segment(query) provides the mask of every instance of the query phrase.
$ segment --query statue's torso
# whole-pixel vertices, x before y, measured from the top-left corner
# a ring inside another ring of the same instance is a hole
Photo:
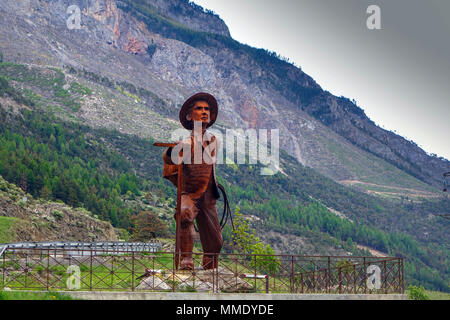
[[[213,165],[209,164],[183,164],[183,168],[182,191],[184,193],[191,194],[195,197],[200,197],[206,190],[209,184],[210,179],[214,179],[212,173]]]
[[[215,176],[215,164],[206,163],[204,158],[202,156],[202,163],[200,164],[194,163],[194,145],[192,142],[191,147],[191,164],[183,163],[182,166],[182,175],[181,192],[184,194],[189,194],[192,199],[200,198],[209,188],[212,188],[212,194],[217,198],[219,198],[219,193],[217,187]],[[178,165],[169,165],[165,164],[164,177],[171,181],[176,185],[175,181],[177,180]],[[193,141],[191,136],[191,141]]]

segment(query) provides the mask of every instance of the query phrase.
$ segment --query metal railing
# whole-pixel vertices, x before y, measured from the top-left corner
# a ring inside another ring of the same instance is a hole
[[[162,246],[160,243],[144,242],[117,242],[113,241],[99,242],[75,242],[50,241],[46,242],[23,242],[0,244],[0,258],[6,249],[17,249],[21,248],[28,249],[59,249],[70,250],[70,254],[74,255],[78,254],[79,255],[84,253],[89,255],[91,250],[95,252],[100,251],[101,253],[108,252],[120,254],[123,252],[133,251],[137,252],[141,251],[150,252],[162,251]]]
[[[7,247],[0,260],[0,284],[2,288],[37,290],[130,291],[213,292],[260,292],[283,293],[404,293],[403,259],[394,257],[319,256],[231,254],[222,253],[215,256],[218,262],[218,268],[207,270],[201,269],[203,253],[193,253],[195,270],[175,270],[174,262],[175,252],[154,252],[123,250],[113,252],[106,250],[81,249],[77,251],[66,248],[11,248]]]

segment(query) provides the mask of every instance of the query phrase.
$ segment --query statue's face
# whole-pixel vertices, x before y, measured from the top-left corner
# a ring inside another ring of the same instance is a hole
[[[187,117],[187,120],[190,120],[202,122],[202,124],[208,124],[210,121],[210,108],[207,102],[205,101],[197,101],[191,109],[191,110]]]

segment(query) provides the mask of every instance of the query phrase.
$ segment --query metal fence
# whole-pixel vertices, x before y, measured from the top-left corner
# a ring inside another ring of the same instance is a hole
[[[229,254],[223,253],[216,255],[218,268],[207,270],[201,269],[203,253],[193,253],[195,270],[175,270],[174,262],[175,252],[154,252],[119,250],[113,253],[107,250],[81,249],[77,251],[65,248],[7,248],[1,257],[0,266],[0,287],[5,288],[34,290],[133,291],[208,292],[324,293],[350,293],[354,294],[369,293],[404,293],[403,258],[389,257],[321,256]]]
[[[6,249],[24,248],[25,249],[61,249],[70,250],[70,254],[76,255],[85,254],[90,254],[91,250],[95,252],[97,251],[114,253],[119,254],[129,251],[140,251],[153,252],[162,250],[162,246],[160,243],[146,242],[126,242],[122,241],[90,242],[78,242],[48,241],[46,242],[23,242],[0,244],[0,258]]]

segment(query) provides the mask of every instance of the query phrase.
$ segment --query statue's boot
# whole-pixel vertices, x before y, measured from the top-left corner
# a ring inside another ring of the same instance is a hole
[[[192,257],[183,257],[183,254],[181,259],[180,266],[180,270],[193,270],[194,268],[194,263]]]

